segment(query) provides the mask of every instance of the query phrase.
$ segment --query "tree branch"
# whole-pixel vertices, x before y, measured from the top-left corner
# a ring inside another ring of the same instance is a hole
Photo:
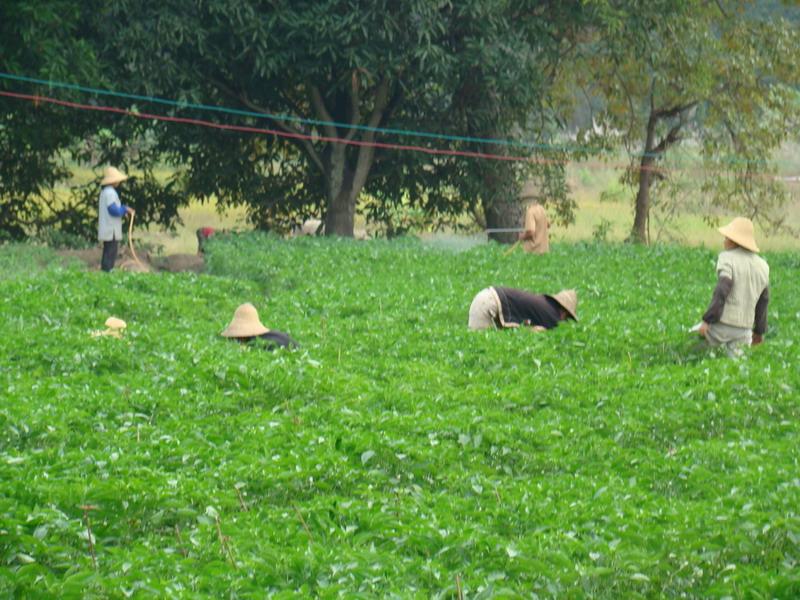
[[[389,101],[390,82],[388,76],[384,76],[378,86],[375,96],[375,104],[367,124],[371,127],[377,127],[381,120],[383,113],[386,108]],[[369,131],[368,134],[371,134],[371,139],[374,139],[375,135],[375,131]]]
[[[379,125],[390,100],[390,83],[388,75],[384,75],[376,90],[375,97],[374,106],[367,123],[370,128],[375,128]],[[364,184],[374,158],[375,150],[374,146],[362,146],[359,150],[353,181],[353,188],[359,190]],[[373,142],[376,136],[374,129],[370,129],[363,132],[362,139],[367,142]]]
[[[335,138],[339,136],[335,126],[332,124],[334,119],[326,108],[324,101],[318,87],[310,82],[306,84],[308,88],[312,104],[316,111],[318,118],[326,123],[323,127],[328,137]]]
[[[650,151],[653,154],[661,154],[671,146],[680,140],[679,133],[684,124],[682,121],[671,128],[667,135]]]
[[[215,86],[225,94],[234,99],[239,101],[252,111],[267,115],[273,120],[278,127],[288,133],[295,135],[307,135],[307,133],[296,127],[290,124],[274,117],[266,110],[251,100],[245,91],[237,92],[229,87],[224,83],[218,80],[211,78],[207,78],[210,83]],[[324,176],[326,174],[324,166],[320,156],[313,144],[311,140],[295,137],[289,137],[288,140],[302,150],[316,166]]]
[[[286,139],[300,148],[319,169],[323,176],[325,176],[325,169],[321,158],[311,140],[297,137],[290,137]],[[309,134],[291,124],[276,118],[272,117],[272,119],[279,128],[290,134],[304,136]],[[247,107],[256,112],[266,113],[266,111],[250,100],[248,96],[243,92],[239,99]]]
[[[682,105],[679,105],[669,108],[655,110],[652,115],[657,119],[663,119],[675,117],[695,107],[698,103],[696,100]]]
[[[360,94],[360,89],[358,75],[358,69],[354,69],[351,76],[351,93],[350,98],[351,102],[350,125],[358,125],[360,121],[360,105],[361,101]],[[349,140],[353,139],[358,129],[355,127],[351,127],[346,135],[346,139]]]

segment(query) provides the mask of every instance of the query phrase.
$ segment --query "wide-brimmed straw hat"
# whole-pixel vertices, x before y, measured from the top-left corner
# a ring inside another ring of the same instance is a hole
[[[121,319],[111,316],[105,322],[106,330],[96,330],[91,332],[92,337],[109,336],[114,337],[118,339],[122,339],[122,333],[127,326],[126,322]]]
[[[576,290],[571,289],[567,290],[563,290],[554,295],[546,295],[556,301],[560,306],[566,310],[570,317],[574,320],[578,320],[576,312],[577,304],[577,295]]]
[[[257,310],[252,303],[246,303],[239,306],[236,310],[232,320],[228,326],[221,332],[222,336],[231,338],[250,337],[261,335],[270,331],[260,321]]]
[[[123,320],[112,316],[107,319],[105,323],[106,327],[113,330],[125,329],[127,326],[126,322]]]
[[[128,179],[128,176],[123,173],[114,167],[107,167],[104,172],[104,176],[100,183],[102,186],[118,184]]]
[[[743,248],[758,253],[759,249],[754,238],[754,227],[751,220],[743,217],[736,217],[727,225],[717,229],[721,234]]]

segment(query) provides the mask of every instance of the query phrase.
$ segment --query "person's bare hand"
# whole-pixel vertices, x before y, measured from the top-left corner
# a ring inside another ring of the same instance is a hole
[[[702,337],[706,337],[709,327],[708,323],[704,322],[703,321],[698,330],[698,334]]]
[[[131,207],[127,207],[126,213],[131,215],[135,215],[136,210]]]
[[[546,331],[546,328],[542,326],[538,325],[536,325],[531,328],[533,332],[542,332]]]
[[[761,334],[754,333],[752,334],[752,338],[751,345],[754,346],[758,345],[762,343],[763,343],[763,335]]]

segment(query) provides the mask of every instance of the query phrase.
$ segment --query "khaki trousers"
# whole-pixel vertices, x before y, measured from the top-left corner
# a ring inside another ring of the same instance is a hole
[[[723,346],[728,354],[733,357],[741,355],[743,348],[751,345],[752,341],[752,330],[748,328],[742,328],[729,325],[722,323],[714,323],[709,325],[707,333],[705,337],[711,347]]]
[[[479,292],[472,301],[469,311],[469,319],[468,326],[470,330],[482,330],[496,327],[499,320],[499,316],[501,309],[500,301],[495,290],[490,287]]]

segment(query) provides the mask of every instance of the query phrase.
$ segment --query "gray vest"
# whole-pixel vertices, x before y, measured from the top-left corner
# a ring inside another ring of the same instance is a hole
[[[98,213],[98,239],[101,241],[122,240],[122,217],[113,217],[108,211],[109,205],[116,204],[121,205],[118,195],[114,187],[110,185],[104,187],[100,193]]]
[[[731,326],[752,329],[754,325],[755,307],[760,296],[769,283],[769,267],[765,260],[755,253],[741,248],[723,251],[719,256],[717,263],[717,274],[732,279],[733,285],[730,293],[726,299],[720,322]]]

